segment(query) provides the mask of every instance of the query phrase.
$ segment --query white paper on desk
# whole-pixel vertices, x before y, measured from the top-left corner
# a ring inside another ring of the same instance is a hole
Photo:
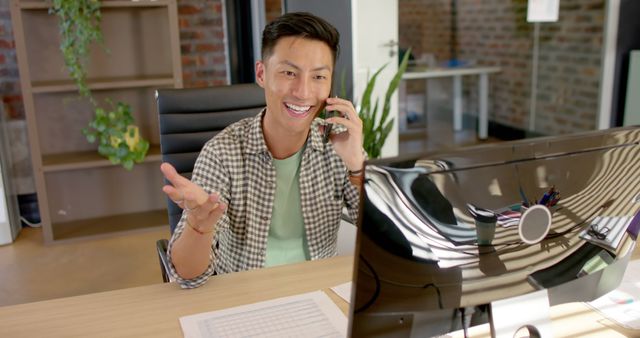
[[[603,296],[587,304],[600,312],[602,315],[624,327],[637,330],[640,329],[640,260],[630,261],[627,267],[621,283],[618,288]]]
[[[353,282],[348,282],[333,287],[331,288],[334,292],[348,303],[350,303],[351,299],[352,286]]]
[[[320,291],[287,297],[215,311],[186,316],[179,319],[185,338],[242,337],[254,336],[267,337],[346,337],[347,319],[342,312],[324,292]]]
[[[589,228],[585,229],[580,233],[580,237],[592,243],[600,246],[608,250],[615,251],[618,247],[632,219],[630,216],[618,217],[612,217],[598,216],[590,223],[600,229],[608,228],[609,229],[604,239],[599,239],[589,234]]]

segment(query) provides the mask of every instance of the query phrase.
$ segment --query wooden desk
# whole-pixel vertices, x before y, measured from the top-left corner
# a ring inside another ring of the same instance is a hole
[[[573,302],[550,307],[550,315],[554,337],[579,337],[584,338],[591,337],[595,338],[602,337],[612,338],[621,337],[640,337],[640,331],[628,329],[620,326],[607,318],[584,303],[580,302]],[[473,338],[491,338],[489,324],[484,324],[469,328],[468,333],[468,337]],[[632,260],[640,260],[640,246],[637,246],[632,255]],[[465,336],[461,330],[450,334],[450,338],[462,338]]]
[[[308,292],[324,289],[346,314],[349,305],[327,288],[347,282],[352,278],[352,256],[340,256],[334,258],[266,269],[216,276],[203,286],[192,290],[183,290],[176,284],[160,284],[12,306],[0,307],[0,337],[181,337],[182,333],[179,322],[179,317]]]
[[[479,139],[486,139],[488,136],[488,100],[489,84],[488,75],[502,71],[499,67],[457,67],[455,68],[435,68],[422,71],[414,71],[408,70],[403,74],[402,79],[405,80],[422,79],[427,80],[432,78],[449,77],[453,77],[453,119],[454,130],[458,131],[462,130],[462,112],[463,108],[462,93],[462,76],[479,75],[479,83],[478,88],[479,92],[478,135]]]
[[[216,276],[203,286],[192,290],[182,290],[175,284],[161,284],[4,307],[0,307],[0,337],[181,337],[182,333],[178,318],[187,315],[210,311],[323,289],[347,315],[349,305],[327,288],[350,281],[352,274],[352,256],[338,256],[330,259],[226,275]],[[612,323],[582,303],[571,303],[552,307],[551,312],[555,337],[586,337],[588,333],[595,337],[640,337],[640,332],[626,330]],[[488,337],[488,324],[469,329],[472,337]]]
[[[568,304],[557,305],[550,308],[551,325],[553,332],[555,338],[559,338],[563,337],[570,338],[598,338],[602,337],[611,338],[640,337],[640,331],[627,329],[616,324],[588,306],[584,303],[566,303]],[[491,338],[489,323],[468,328],[468,338]],[[449,334],[450,338],[462,338],[465,336],[461,330]]]

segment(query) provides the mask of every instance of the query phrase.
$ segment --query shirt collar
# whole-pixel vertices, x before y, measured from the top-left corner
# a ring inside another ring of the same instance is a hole
[[[264,136],[262,130],[262,117],[266,111],[265,107],[258,115],[253,118],[250,125],[248,137],[248,143],[246,149],[246,153],[261,153],[263,152],[268,153],[268,149],[264,140]]]

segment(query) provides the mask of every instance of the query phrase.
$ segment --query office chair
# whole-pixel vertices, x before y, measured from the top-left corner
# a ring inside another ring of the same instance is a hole
[[[227,126],[244,118],[256,116],[265,106],[264,90],[254,83],[202,88],[174,89],[160,89],[156,91],[157,108],[159,116],[160,142],[162,161],[167,162],[174,166],[178,173],[190,179],[195,162],[204,144]],[[164,282],[168,282],[167,239],[159,239],[156,244],[162,275]],[[180,219],[183,210],[167,198],[169,224],[172,235]]]

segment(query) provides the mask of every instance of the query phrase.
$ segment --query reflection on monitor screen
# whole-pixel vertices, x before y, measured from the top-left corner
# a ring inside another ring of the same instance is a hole
[[[353,337],[388,336],[422,337],[443,334],[473,323],[487,322],[491,302],[547,290],[549,305],[594,299],[613,289],[619,284],[635,244],[635,237],[626,230],[638,227],[632,221],[640,206],[637,200],[640,190],[640,128],[622,128],[575,135],[503,143],[440,154],[372,161],[367,162],[358,232],[352,308],[351,332]]]

